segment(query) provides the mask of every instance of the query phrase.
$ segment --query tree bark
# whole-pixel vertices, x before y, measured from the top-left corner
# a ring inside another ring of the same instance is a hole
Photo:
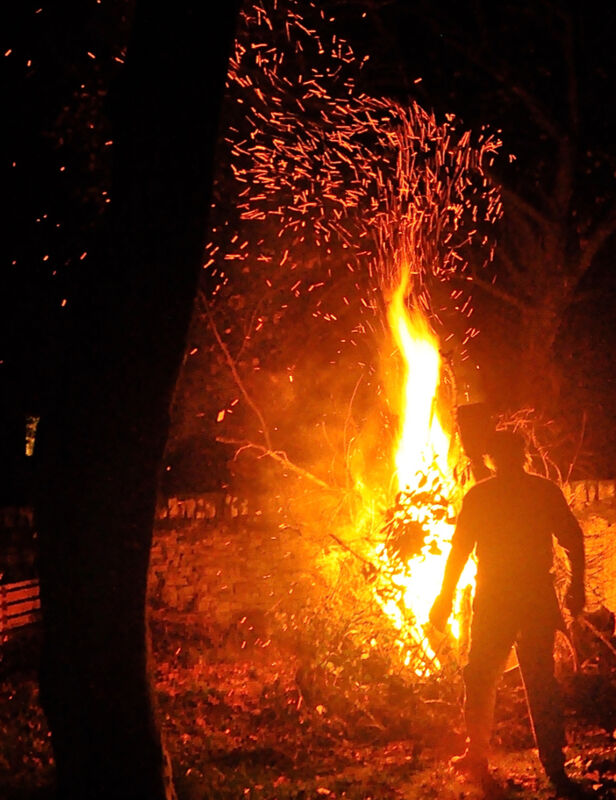
[[[519,351],[520,359],[517,366],[518,382],[518,402],[521,407],[532,407],[541,412],[549,413],[557,403],[560,392],[562,377],[554,352],[555,344],[567,305],[563,304],[563,309],[556,310],[547,297],[544,306],[532,308],[521,316]]]
[[[154,800],[171,797],[172,790],[164,778],[163,753],[153,711],[149,680],[145,607],[147,574],[160,462],[168,430],[168,410],[183,351],[202,258],[218,118],[237,3],[219,5],[214,26],[209,5],[197,0],[179,0],[171,9],[163,4],[138,3],[127,65],[112,105],[116,157],[108,247],[96,260],[97,266],[84,276],[71,302],[73,312],[63,373],[53,402],[42,417],[37,447],[39,482],[36,512],[40,542],[40,578],[45,642],[41,670],[41,699],[51,727],[59,798]]]

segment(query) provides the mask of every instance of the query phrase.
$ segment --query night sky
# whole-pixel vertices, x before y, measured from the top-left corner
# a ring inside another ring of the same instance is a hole
[[[133,5],[125,0],[84,0],[43,6],[28,2],[4,4],[1,18],[4,103],[4,223],[0,301],[0,413],[2,417],[1,452],[8,495],[25,491],[17,465],[25,414],[42,414],[54,381],[76,284],[96,292],[96,273],[89,264],[100,243],[109,198],[113,134],[109,113],[113,100],[113,82],[121,75]],[[504,153],[515,153],[516,161],[501,160],[504,179],[529,197],[550,171],[554,153],[548,140],[541,140],[519,101],[520,92],[530,89],[556,118],[562,117],[567,100],[559,37],[554,34],[554,7],[535,3],[432,3],[398,1],[384,5],[381,13],[366,20],[362,3],[331,3],[341,33],[372,57],[363,75],[367,92],[413,97],[439,115],[452,112],[474,129],[485,123],[502,132]],[[556,350],[565,375],[558,412],[573,426],[586,414],[586,435],[578,475],[616,476],[616,436],[612,422],[616,413],[614,303],[616,291],[612,235],[582,280],[576,301],[563,320]],[[598,11],[590,3],[576,10],[573,60],[580,107],[579,148],[582,166],[576,191],[580,208],[601,215],[615,200],[616,149],[614,101],[616,10]],[[489,332],[491,324],[508,316],[476,293],[474,300],[484,332],[474,355],[484,363],[488,386],[498,404],[507,394],[507,361],[516,355],[501,349],[512,336]],[[499,83],[493,76],[504,63],[508,69],[507,80]]]

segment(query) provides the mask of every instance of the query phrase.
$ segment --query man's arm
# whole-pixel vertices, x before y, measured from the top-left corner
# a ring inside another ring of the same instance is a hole
[[[463,506],[452,538],[452,546],[446,564],[441,590],[434,602],[429,617],[430,621],[437,630],[444,631],[452,610],[454,593],[461,574],[475,544],[468,518],[468,509]]]
[[[567,553],[571,571],[571,579],[565,601],[567,607],[574,617],[580,614],[585,604],[585,590],[584,586],[585,568],[585,553],[583,532],[579,523],[569,507],[562,493],[557,488],[554,498],[554,533],[559,543]]]

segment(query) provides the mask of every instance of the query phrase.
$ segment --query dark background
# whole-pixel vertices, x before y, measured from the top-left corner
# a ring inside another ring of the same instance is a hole
[[[44,414],[71,329],[71,299],[78,292],[97,292],[97,274],[91,256],[100,248],[110,196],[110,174],[113,145],[113,86],[122,67],[133,8],[129,0],[87,0],[43,6],[34,3],[4,4],[1,14],[5,142],[2,146],[4,223],[0,302],[0,505],[28,501],[28,461],[23,454],[25,416]],[[558,155],[549,137],[542,136],[519,97],[527,89],[556,120],[566,115],[568,79],[575,78],[579,101],[579,173],[576,177],[575,204],[579,215],[600,217],[616,202],[615,179],[614,49],[615,11],[586,3],[574,13],[570,69],[563,57],[559,3],[399,2],[330,3],[341,33],[371,58],[363,74],[366,91],[416,99],[439,116],[452,111],[473,129],[485,124],[502,134],[504,153],[515,153],[516,161],[499,160],[496,177],[533,202],[553,175]],[[577,441],[584,428],[573,477],[616,475],[616,436],[613,423],[616,414],[614,301],[616,292],[612,234],[603,244],[575,291],[575,300],[563,314],[552,355],[559,372],[559,392],[546,413],[559,424],[559,436]],[[482,366],[487,394],[495,409],[507,409],[525,322],[516,309],[478,290],[473,295],[481,336],[474,342],[473,357]],[[511,290],[497,260],[494,267],[498,285]],[[570,445],[563,456],[565,466],[575,446]]]

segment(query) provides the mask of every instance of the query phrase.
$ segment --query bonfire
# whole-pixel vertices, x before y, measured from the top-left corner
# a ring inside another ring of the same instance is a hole
[[[468,260],[471,253],[476,267],[490,260],[494,246],[487,231],[501,213],[499,194],[486,175],[500,144],[488,131],[460,131],[452,115],[441,121],[416,104],[371,97],[358,88],[363,63],[340,36],[326,42],[322,14],[315,5],[290,3],[283,8],[255,3],[245,8],[229,71],[225,142],[230,168],[219,179],[211,233],[204,266],[212,288],[201,295],[202,316],[229,371],[228,403],[216,411],[219,441],[234,446],[236,462],[252,453],[251,481],[267,461],[285,476],[295,476],[311,489],[293,487],[296,497],[289,501],[273,474],[262,481],[266,505],[287,520],[280,525],[323,527],[318,513],[329,515],[329,536],[368,565],[372,593],[394,633],[400,658],[417,674],[428,674],[440,668],[439,652],[464,651],[473,581],[472,568],[462,578],[448,640],[437,642],[427,626],[429,609],[439,587],[468,468],[456,431],[455,369],[442,357],[446,341],[456,363],[468,361],[467,344],[479,332],[471,322]],[[280,352],[280,337],[298,344],[269,359],[266,376],[259,341]],[[306,340],[322,343],[328,361],[306,351]],[[456,346],[441,314],[456,316]],[[238,201],[229,205],[228,185],[236,185]],[[315,429],[323,432],[326,442],[315,440]],[[434,294],[448,298],[437,307]]]

